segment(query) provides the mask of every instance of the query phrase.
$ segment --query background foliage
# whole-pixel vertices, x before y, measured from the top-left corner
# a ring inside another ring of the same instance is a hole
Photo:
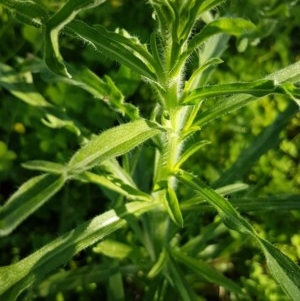
[[[234,81],[250,81],[264,76],[291,63],[298,61],[300,57],[300,45],[298,40],[300,7],[298,1],[267,1],[249,0],[245,1],[233,1],[217,7],[221,14],[229,9],[233,15],[241,16],[254,22],[260,28],[260,35],[249,40],[231,39],[222,58],[224,62],[210,80],[210,84]],[[0,89],[0,204],[4,203],[23,182],[36,175],[33,171],[22,168],[22,162],[38,159],[64,163],[70,159],[82,141],[72,126],[60,127],[55,120],[45,119],[44,113],[40,108],[27,105],[4,89]],[[118,205],[122,200],[114,193],[97,185],[71,181],[57,194],[52,202],[47,203],[28,219],[11,235],[0,239],[0,266],[8,265],[18,261],[66,231],[94,216]],[[200,225],[203,235],[209,237],[201,253],[201,259],[209,261],[211,265],[241,285],[246,292],[242,300],[288,300],[266,271],[262,255],[252,243],[244,241],[244,237],[232,232],[228,233],[220,223],[219,218],[209,209],[185,215],[186,223],[192,224],[197,220],[198,226],[181,233],[182,244],[193,241]],[[210,140],[211,144],[205,146],[188,164],[187,169],[200,176],[202,180],[212,185],[217,183],[220,176],[228,170],[247,146],[287,108],[289,102],[285,97],[276,95],[267,97],[205,126],[201,133],[201,139]],[[116,286],[120,278],[105,280],[111,269],[120,267],[116,260],[109,257],[105,247],[100,245],[81,252],[49,278],[34,287],[26,297],[41,300],[117,300],[116,296],[109,295],[108,285]],[[298,113],[287,122],[285,129],[281,131],[278,140],[268,144],[263,153],[239,180],[249,184],[249,189],[241,194],[251,199],[258,195],[264,197],[277,194],[299,194],[300,181],[299,156],[300,137],[299,132],[300,122]],[[33,77],[37,89],[51,103],[64,110],[68,116],[80,121],[84,128],[97,133],[120,123],[120,115],[111,111],[105,102],[94,98],[83,90],[63,82],[54,81],[45,74],[35,73]],[[138,106],[142,116],[148,116],[156,101],[156,95],[133,72],[91,49],[79,41],[75,42],[67,36],[61,36],[61,49],[63,56],[70,63],[87,66],[101,77],[108,73],[129,102]],[[83,12],[78,16],[92,24],[101,24],[112,30],[116,28],[124,28],[147,43],[154,26],[151,8],[144,1],[112,0],[95,9]],[[42,43],[39,29],[17,22],[9,11],[0,6],[0,35],[1,43],[0,54],[1,62],[19,68],[22,61],[36,56],[42,58]],[[266,237],[296,262],[300,262],[299,210],[257,212],[252,210],[243,212],[261,236]],[[127,300],[142,300],[144,288],[147,282],[143,269],[145,262],[138,262],[139,270],[132,269],[132,264],[144,257],[139,254],[124,257],[120,254],[122,264]],[[143,153],[144,161],[137,163],[135,180],[146,192],[150,187],[143,187],[153,172],[150,167],[154,157],[148,147],[141,147],[132,153]],[[196,278],[193,283],[200,300],[229,300],[226,294],[222,297],[217,287]],[[134,246],[134,253],[143,252],[130,229],[126,227],[111,235],[111,239],[121,241],[127,246]],[[41,1],[49,11],[56,11],[65,1]],[[67,278],[69,271],[78,272],[75,278]],[[88,279],[82,279],[81,275],[86,275],[84,268],[89,268]],[[124,166],[131,163],[130,156],[123,161]],[[107,266],[107,271],[96,268],[100,265]],[[177,300],[175,296],[170,292],[170,300]],[[181,187],[181,195],[187,192]],[[51,286],[57,280],[57,287]]]

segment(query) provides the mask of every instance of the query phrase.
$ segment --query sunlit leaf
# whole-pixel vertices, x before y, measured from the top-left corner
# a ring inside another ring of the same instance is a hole
[[[248,33],[255,30],[255,25],[249,21],[239,18],[220,18],[213,21],[208,24],[198,33],[193,37],[189,43],[187,53],[183,54],[186,56],[190,55],[191,53],[211,36],[221,33],[224,33],[237,36]]]
[[[109,257],[119,259],[121,260],[126,258],[131,255],[129,254],[133,252],[134,252],[133,247],[115,240],[109,239],[105,239],[99,243],[94,247],[93,248],[93,252],[98,254],[102,254]]]
[[[205,110],[199,114],[198,119],[196,123],[199,127],[223,115],[247,105],[260,98],[252,96],[246,95],[234,95],[226,98],[226,100],[222,101],[214,106]],[[287,82],[296,83],[300,81],[300,61],[287,67],[275,72],[264,78],[264,79],[269,80],[273,80],[277,83],[281,85],[283,83]]]
[[[76,152],[69,162],[69,167],[72,173],[78,173],[91,168],[107,159],[119,156],[126,153],[140,144],[161,132],[155,124],[142,119],[136,121],[118,126],[108,130],[93,138],[84,146]]]

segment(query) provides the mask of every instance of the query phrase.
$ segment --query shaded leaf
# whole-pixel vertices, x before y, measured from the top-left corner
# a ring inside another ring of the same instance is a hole
[[[259,236],[249,222],[240,215],[228,201],[213,190],[186,172],[181,171],[180,173],[177,173],[177,177],[194,189],[214,207],[218,212],[225,226],[230,229],[248,235],[257,242],[263,251],[267,261],[268,268],[271,274],[293,301],[299,300],[300,296],[300,269],[290,258],[285,255],[278,249],[273,246]]]
[[[24,183],[9,199],[0,209],[0,236],[7,235],[11,233],[20,223],[35,211],[61,189],[65,181],[64,177],[60,175],[45,174],[40,176],[35,177]]]
[[[242,291],[240,287],[234,282],[221,274],[212,267],[207,263],[202,260],[196,259],[193,258],[178,251],[175,251],[171,253],[174,257],[176,259],[193,271],[211,283],[214,283],[218,285],[223,287],[228,290],[237,293],[241,293]]]
[[[55,73],[67,77],[71,77],[64,63],[61,55],[59,49],[59,34],[62,29],[75,18],[77,14],[83,10],[92,8],[101,4],[107,0],[69,0],[63,7],[50,18],[46,22],[43,27],[44,33],[44,51],[45,61],[49,69]]]
[[[48,15],[45,9],[39,4],[33,1],[27,0],[21,0],[23,1],[15,0],[0,0],[0,4],[4,5],[7,8],[11,10],[16,14],[16,18],[20,21],[26,24],[31,25],[38,27],[39,27],[48,19]]]
[[[45,275],[54,270],[59,266],[67,261],[73,256],[82,250],[92,245],[111,233],[122,227],[126,224],[125,217],[133,215],[137,216],[155,207],[157,204],[146,202],[133,202],[114,210],[110,210],[80,225],[73,230],[59,237],[27,257],[16,263],[9,266],[0,267],[0,294],[4,301],[14,301],[21,292],[34,283],[41,280]]]
[[[286,127],[290,120],[297,112],[299,110],[294,102],[291,102],[288,107],[284,112],[280,113],[273,123],[261,131],[261,133],[253,139],[252,143],[247,148],[243,150],[230,168],[223,173],[220,177],[213,185],[215,187],[222,186],[231,183],[235,182],[237,180],[242,180],[243,176],[250,170],[258,159],[270,149],[276,147],[280,142],[279,133]]]

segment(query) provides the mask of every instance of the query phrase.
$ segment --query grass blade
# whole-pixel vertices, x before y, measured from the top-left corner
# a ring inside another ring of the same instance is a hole
[[[0,236],[8,235],[25,219],[40,207],[56,193],[61,189],[65,181],[64,177],[60,175],[45,174],[40,176],[35,177],[24,183],[9,199],[0,209]]]

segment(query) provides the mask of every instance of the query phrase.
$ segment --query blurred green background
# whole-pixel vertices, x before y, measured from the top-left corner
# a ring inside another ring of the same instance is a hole
[[[232,39],[222,57],[224,62],[210,79],[210,83],[224,83],[234,81],[250,81],[264,76],[300,59],[299,19],[300,5],[297,1],[239,0],[228,2],[218,8],[218,13],[246,17],[259,27],[259,35],[248,41]],[[55,129],[43,122],[43,112],[22,102],[4,89],[0,89],[0,204],[4,203],[13,192],[26,180],[37,173],[21,168],[21,163],[36,159],[64,162],[78,149],[79,138],[67,128]],[[50,202],[27,220],[10,236],[0,240],[0,265],[7,265],[22,258],[65,231],[110,207],[108,192],[92,185],[71,182]],[[206,181],[213,184],[225,170],[233,164],[240,154],[264,129],[275,121],[279,113],[286,109],[290,100],[280,96],[270,96],[206,125],[201,132],[200,138],[212,141],[210,145],[205,146],[187,167]],[[241,180],[251,185],[246,196],[266,196],[278,194],[299,194],[300,180],[299,150],[300,142],[300,116],[298,112],[280,133],[278,142],[259,158]],[[126,96],[128,101],[138,106],[142,116],[147,117],[155,103],[155,96],[137,76],[83,44],[61,35],[61,50],[66,62],[87,66],[100,76],[108,73]],[[78,120],[92,132],[97,133],[118,123],[118,115],[111,112],[105,104],[79,88],[62,83],[49,82],[40,74],[33,74],[35,86],[48,101],[65,110],[68,115]],[[112,30],[123,27],[146,43],[154,27],[151,9],[146,1],[124,0],[110,0],[98,8],[85,12],[79,16],[90,24],[101,24]],[[267,273],[261,262],[262,254],[256,252],[255,246],[246,248],[241,238],[237,237],[238,248],[232,247],[223,254],[223,262],[234,264],[235,268],[232,277],[238,279],[247,289],[250,300],[287,300]],[[40,29],[18,23],[10,12],[0,7],[0,61],[17,69],[22,60],[35,56],[42,57],[42,42]],[[300,263],[299,211],[245,213],[260,234],[277,243],[281,250]],[[86,285],[66,294],[36,298],[38,300],[93,300],[104,297],[101,286]],[[83,257],[81,253],[65,267],[70,269],[104,260],[88,249]],[[50,11],[56,11],[65,1],[39,0]],[[213,215],[200,215],[203,227],[213,219]],[[132,291],[137,290],[139,282],[133,285]]]

